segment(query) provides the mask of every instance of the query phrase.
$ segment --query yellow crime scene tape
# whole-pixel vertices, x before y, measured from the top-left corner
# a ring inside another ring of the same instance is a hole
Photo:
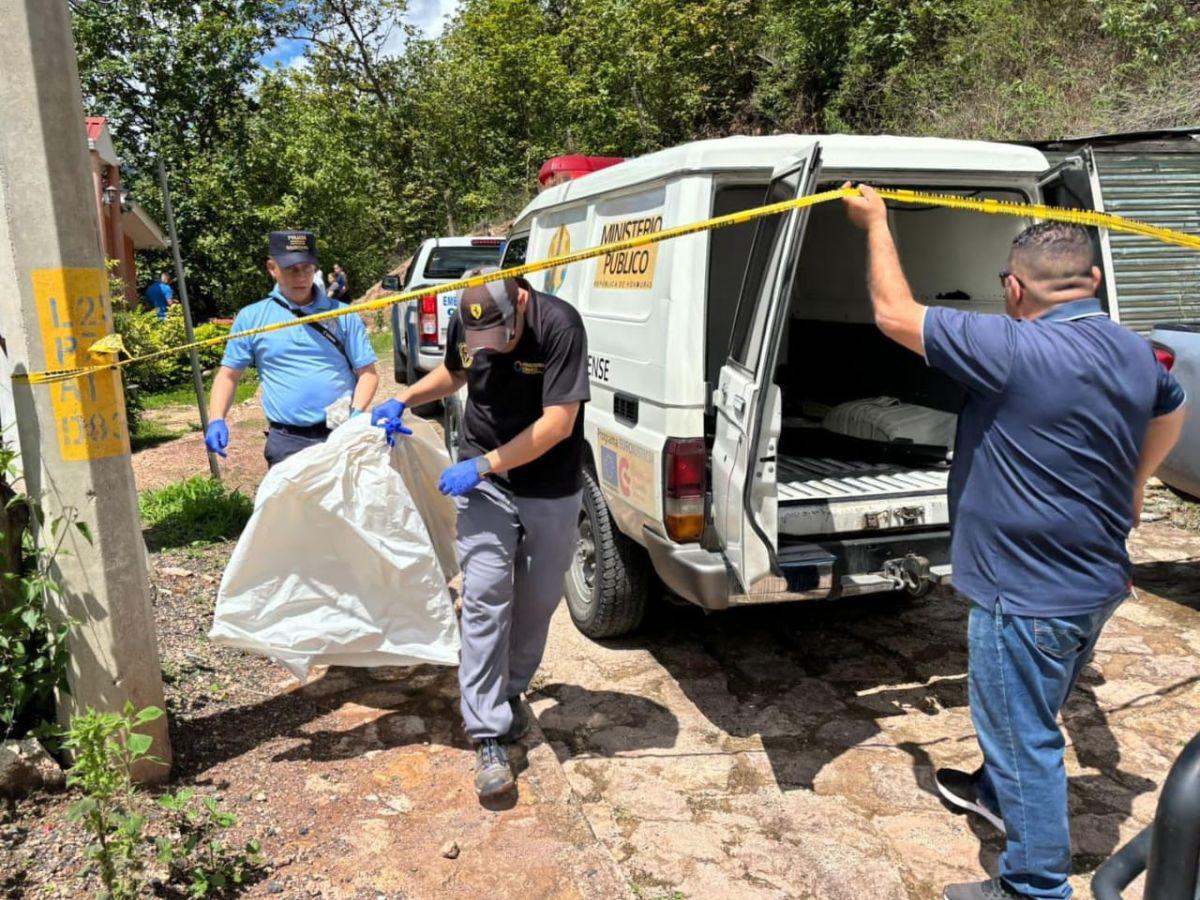
[[[513,277],[518,277],[672,239],[747,222],[844,198],[860,193],[857,188],[844,187],[773,204],[766,205],[634,237],[498,271],[426,287],[286,321],[185,344],[155,352],[82,367],[26,373],[14,373],[12,377],[35,385],[67,380],[204,347],[219,345],[234,339],[254,336],[350,314],[374,311],[433,294],[438,295]],[[933,206],[991,214],[1058,221],[1138,235],[1200,251],[1200,237],[1107,213],[904,190],[876,189],[882,199],[907,204]],[[119,334],[109,334],[89,346],[89,353],[114,355],[126,352]]]

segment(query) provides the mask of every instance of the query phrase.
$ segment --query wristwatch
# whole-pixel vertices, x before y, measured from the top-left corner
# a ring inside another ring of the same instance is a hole
[[[492,469],[492,465],[485,455],[475,458],[475,464],[477,472],[481,477],[487,475]]]

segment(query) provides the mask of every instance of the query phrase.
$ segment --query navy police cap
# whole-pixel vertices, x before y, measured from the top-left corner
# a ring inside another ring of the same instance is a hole
[[[283,268],[305,263],[317,266],[316,240],[312,232],[305,231],[272,231],[269,240],[269,255]]]

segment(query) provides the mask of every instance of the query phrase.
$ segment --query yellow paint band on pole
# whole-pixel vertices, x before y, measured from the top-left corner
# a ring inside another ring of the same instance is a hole
[[[102,371],[173,355],[192,349],[220,345],[230,340],[258,335],[350,314],[379,310],[424,296],[442,294],[513,277],[518,277],[676,238],[739,224],[832,201],[857,194],[858,188],[839,188],[670,228],[494,272],[421,288],[353,305],[178,346],[143,355],[80,368],[12,374],[35,385],[76,378]],[[1200,251],[1200,237],[1108,213],[905,190],[878,189],[877,193],[886,201],[1062,222],[1132,234]]]

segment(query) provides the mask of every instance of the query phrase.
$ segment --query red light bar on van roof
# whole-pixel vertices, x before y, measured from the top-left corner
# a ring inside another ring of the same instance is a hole
[[[541,168],[538,175],[539,184],[542,189],[601,170],[624,161],[625,158],[576,155],[564,155],[548,159]]]
[[[500,247],[502,243],[502,238],[475,238],[471,240],[471,246],[492,247]]]

